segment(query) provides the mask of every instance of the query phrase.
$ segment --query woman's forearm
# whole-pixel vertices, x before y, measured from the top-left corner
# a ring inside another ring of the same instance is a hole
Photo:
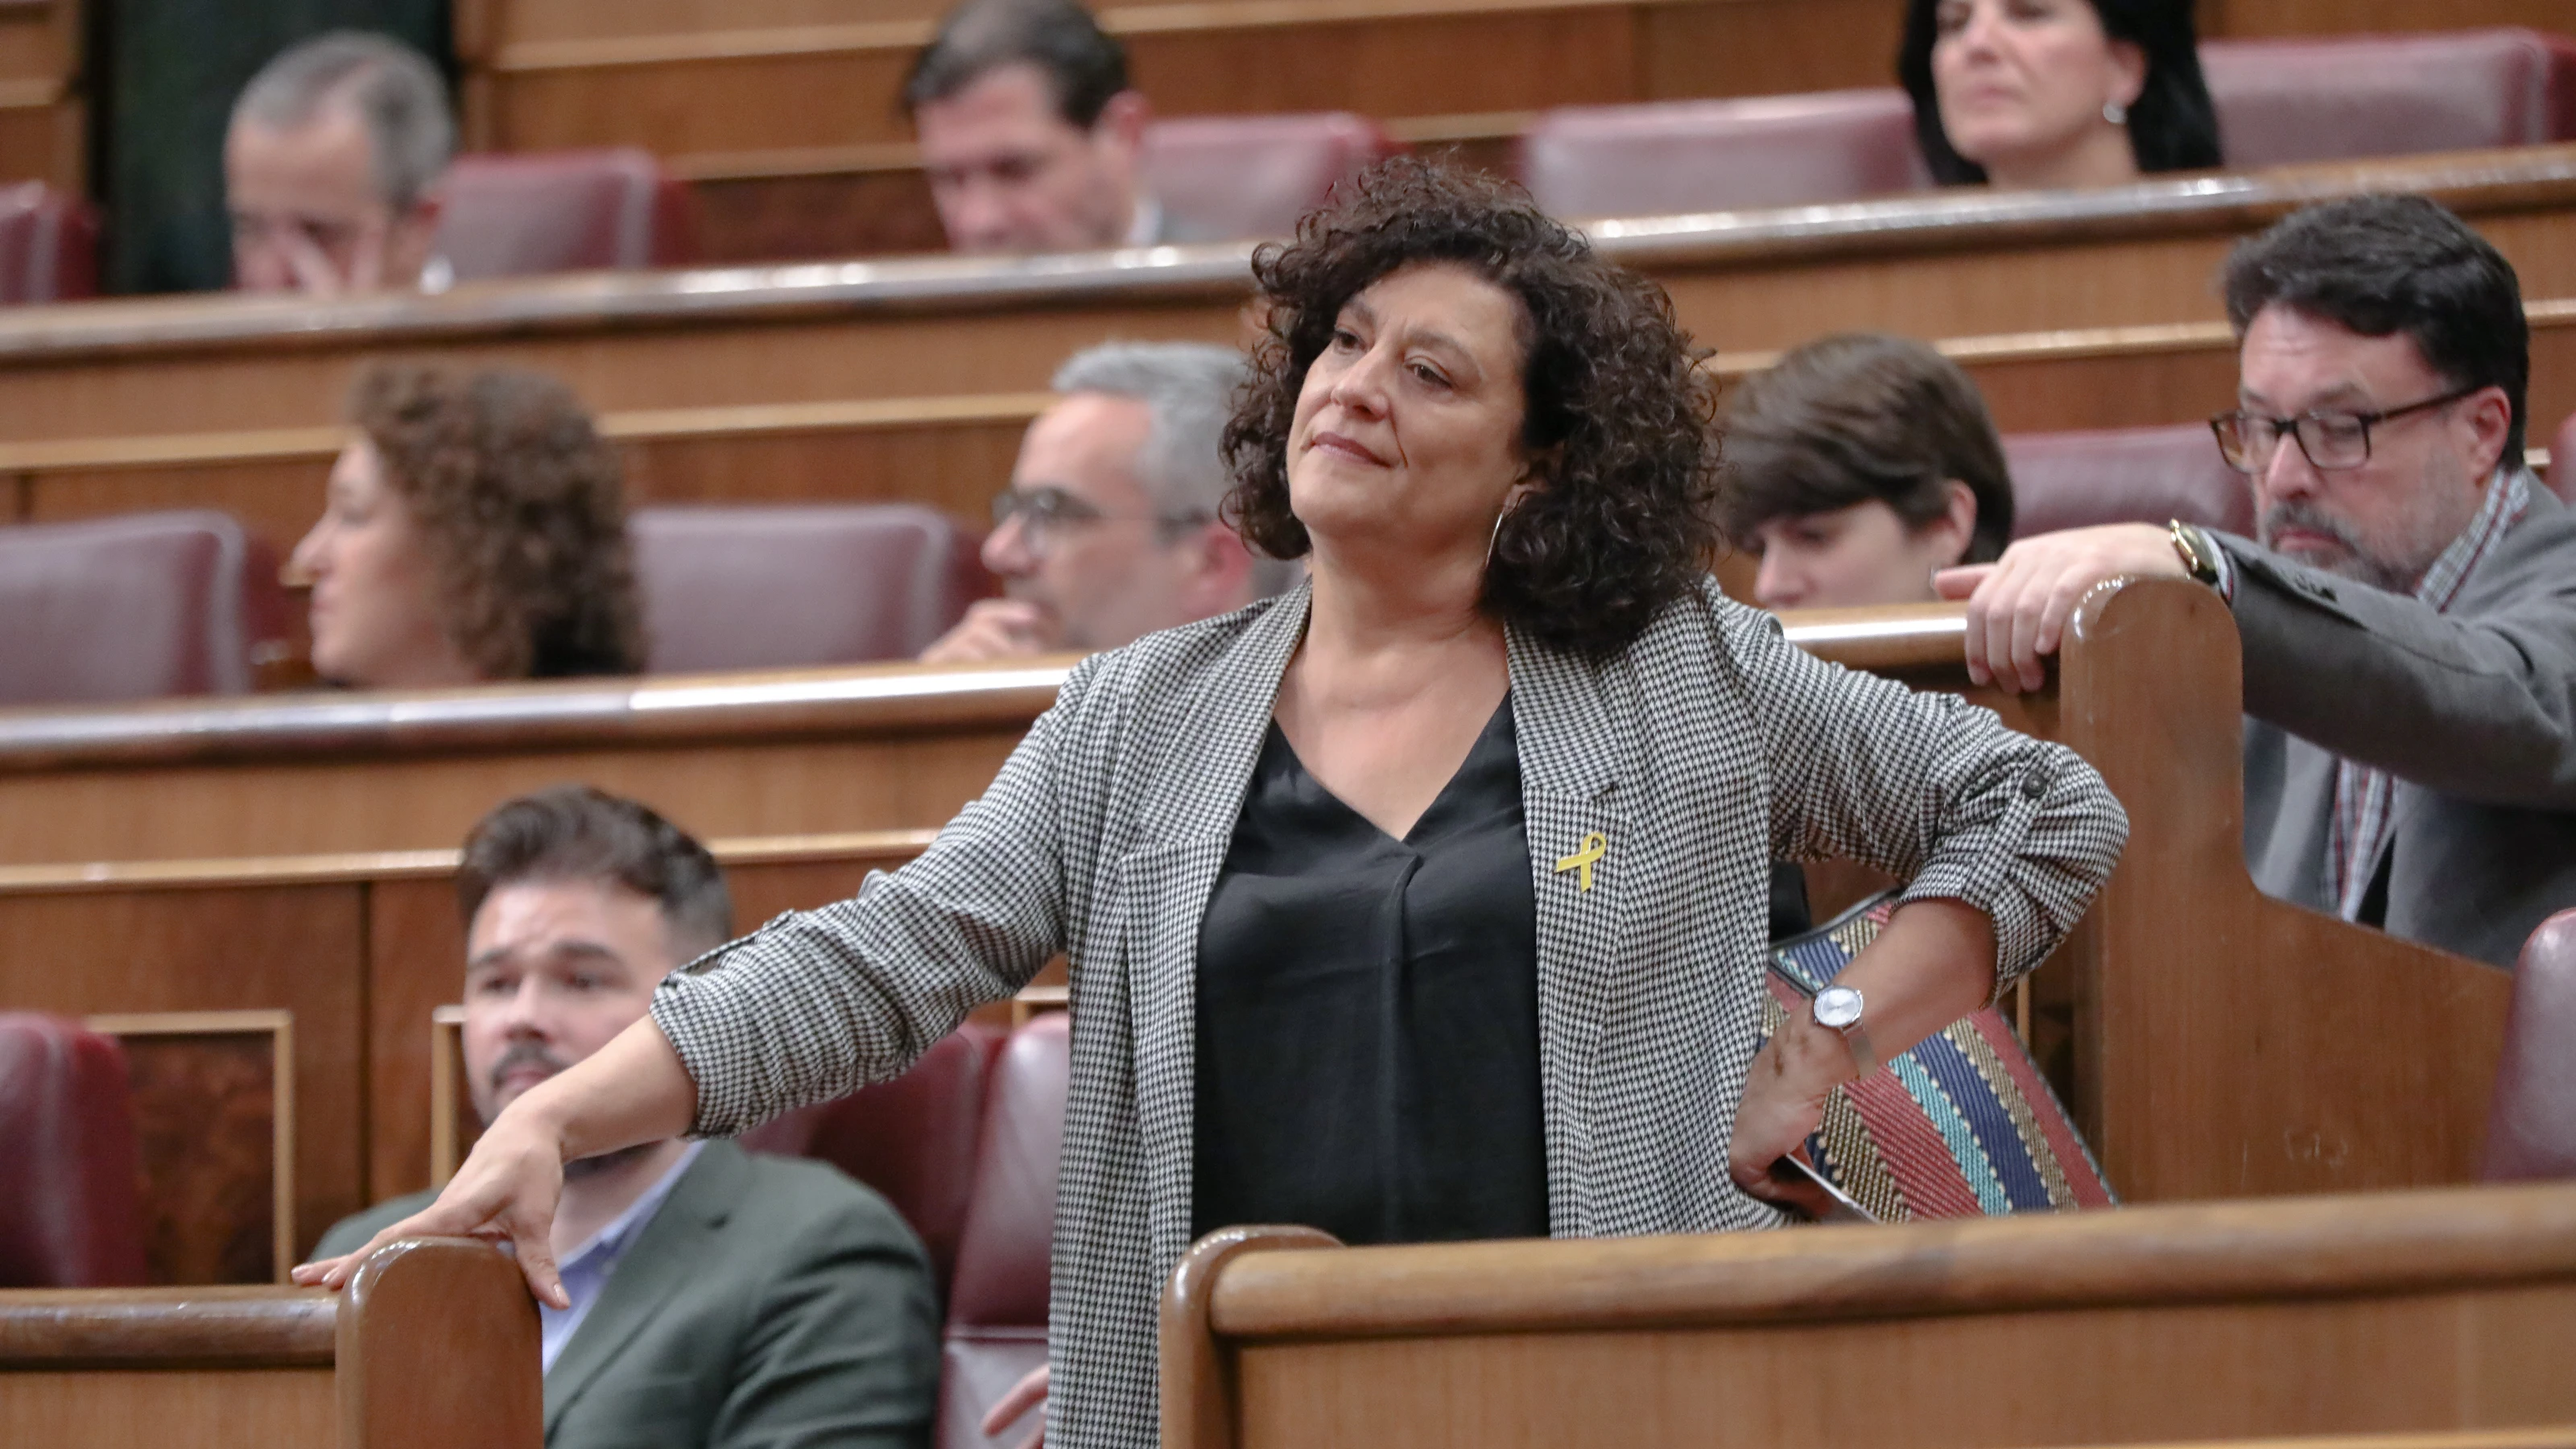
[[[510,1109],[545,1127],[560,1143],[564,1160],[569,1161],[686,1133],[695,1119],[697,1089],[682,1061],[650,1016],[635,1022],[590,1057],[528,1091]]]
[[[1834,984],[1859,990],[1863,998],[1862,1026],[1880,1065],[1984,1005],[1994,992],[1997,949],[1992,922],[1983,912],[1956,900],[1933,898],[1900,905],[1878,936],[1836,976]],[[1798,1063],[1841,1084],[1859,1075],[1839,1035],[1816,1025],[1804,1014],[1793,1011],[1785,1043]]]

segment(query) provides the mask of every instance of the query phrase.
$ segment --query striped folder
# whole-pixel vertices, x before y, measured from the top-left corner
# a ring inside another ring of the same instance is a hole
[[[1882,1222],[2109,1207],[2116,1201],[2068,1115],[1999,1011],[1990,1006],[1950,1026],[1829,1099],[1820,1130],[1807,1142],[1809,1155],[1827,1178]],[[1836,976],[1885,923],[1896,901],[1891,892],[1862,902],[1825,926],[1774,944],[1764,1038]]]

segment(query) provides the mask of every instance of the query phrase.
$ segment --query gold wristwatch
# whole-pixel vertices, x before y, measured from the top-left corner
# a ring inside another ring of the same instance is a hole
[[[2217,589],[2221,578],[2216,557],[2216,546],[2200,528],[2177,519],[2169,521],[2170,540],[2189,577],[2206,586]]]

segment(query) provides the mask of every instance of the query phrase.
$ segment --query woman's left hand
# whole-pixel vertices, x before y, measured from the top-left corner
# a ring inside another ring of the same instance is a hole
[[[1737,1113],[1730,1153],[1730,1174],[1745,1192],[1822,1219],[1833,1206],[1831,1199],[1810,1180],[1772,1170],[1781,1159],[1797,1149],[1818,1126],[1829,1094],[1854,1075],[1848,1051],[1837,1036],[1792,1016],[1755,1057]]]

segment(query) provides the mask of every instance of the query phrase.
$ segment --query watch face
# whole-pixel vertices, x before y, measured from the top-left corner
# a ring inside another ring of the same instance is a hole
[[[1863,1001],[1861,992],[1848,987],[1828,986],[1816,994],[1813,1004],[1813,1018],[1820,1025],[1839,1030],[1856,1023],[1862,1015]]]

